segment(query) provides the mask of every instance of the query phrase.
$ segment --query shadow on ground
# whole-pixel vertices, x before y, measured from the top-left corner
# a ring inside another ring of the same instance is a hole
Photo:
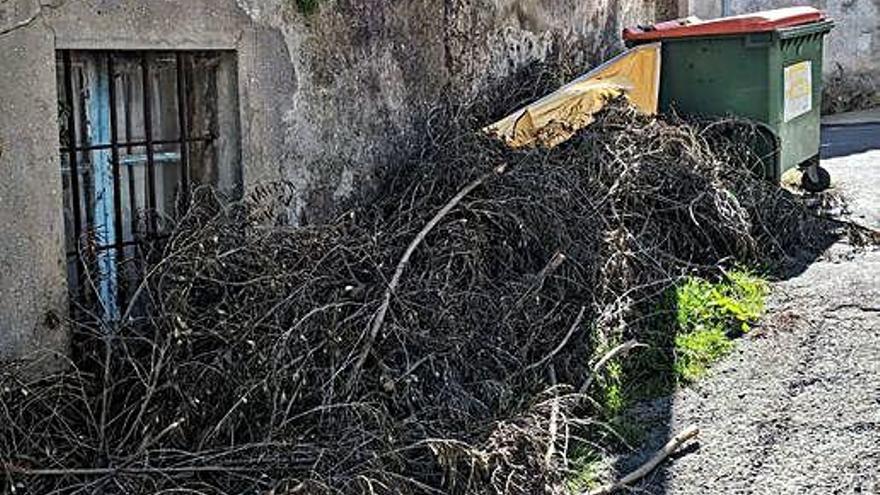
[[[630,358],[633,365],[623,364],[625,379],[631,386],[625,393],[641,399],[624,413],[620,423],[634,426],[628,427],[630,448],[621,448],[621,453],[614,463],[617,479],[633,471],[646,462],[670,439],[688,425],[676,424],[675,415],[678,381],[675,371],[675,342],[677,334],[668,330],[678,328],[673,316],[678,309],[671,300],[667,310],[670,315],[656,333],[650,349],[640,351],[646,354]],[[769,277],[774,283],[795,279],[801,275],[843,237],[838,229],[829,231],[816,245],[802,249],[785,264],[770,272]],[[669,479],[666,469],[662,466],[648,475],[638,486],[636,492],[654,495],[679,493],[669,489]],[[688,444],[674,454],[666,463],[675,463],[677,459],[700,454],[701,442],[695,441]],[[748,338],[755,332],[761,332],[761,326],[749,332]],[[737,341],[746,336],[736,335]]]

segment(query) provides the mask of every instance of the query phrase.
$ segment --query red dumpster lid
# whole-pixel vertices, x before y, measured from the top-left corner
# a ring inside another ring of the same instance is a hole
[[[628,41],[655,41],[670,38],[674,38],[760,32],[764,32],[823,20],[825,16],[823,12],[812,7],[791,7],[709,20],[702,20],[696,17],[691,17],[659,23],[649,26],[643,26],[624,29],[623,38]]]

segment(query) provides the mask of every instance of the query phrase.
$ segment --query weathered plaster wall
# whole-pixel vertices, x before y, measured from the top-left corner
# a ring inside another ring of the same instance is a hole
[[[55,49],[232,49],[237,51],[243,175],[246,188],[266,180],[287,179],[298,189],[291,219],[296,222],[308,221],[369,180],[374,165],[405,153],[415,131],[442,94],[467,99],[492,77],[508,73],[562,47],[571,61],[587,67],[620,50],[619,32],[626,24],[651,22],[674,9],[675,0],[323,0],[317,12],[305,15],[289,0],[0,0],[0,146],[0,221],[4,227],[0,251],[0,360],[43,346],[63,350],[64,332],[47,313],[66,314],[54,56]]]
[[[722,0],[680,0],[679,5],[679,17],[696,16],[702,19],[710,19],[724,16]]]
[[[824,68],[827,75],[836,70],[839,63],[846,72],[855,74],[864,73],[880,78],[880,0],[730,0],[732,13],[737,14],[796,5],[810,5],[826,11],[836,22],[835,28],[826,40],[826,61]]]
[[[567,46],[585,67],[620,49],[619,33],[624,24],[652,20],[656,2],[643,0],[604,0],[588,2],[569,0],[429,0],[389,1],[324,0],[316,13],[307,16],[297,12],[290,0],[237,0],[257,25],[272,28],[283,40],[292,88],[276,101],[274,110],[280,119],[281,141],[276,147],[287,151],[278,165],[283,177],[305,188],[297,208],[307,221],[312,212],[318,212],[370,176],[370,163],[391,159],[405,148],[412,129],[443,92],[468,97],[493,76],[506,73],[529,62],[543,58],[556,46]]]
[[[65,301],[66,287],[63,262],[63,228],[60,211],[61,199],[61,184],[58,159],[57,102],[55,94],[54,50],[51,44],[43,43],[52,33],[44,24],[30,24],[3,35],[0,39],[0,352],[0,360],[19,355],[25,351],[41,347],[63,349],[66,337],[61,321],[66,315]],[[0,31],[15,21],[6,10],[7,17],[0,17]]]

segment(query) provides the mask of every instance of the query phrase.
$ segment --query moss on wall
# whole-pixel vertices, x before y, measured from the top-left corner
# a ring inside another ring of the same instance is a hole
[[[309,15],[313,13],[318,10],[320,0],[294,0],[296,6],[299,11],[304,14]]]

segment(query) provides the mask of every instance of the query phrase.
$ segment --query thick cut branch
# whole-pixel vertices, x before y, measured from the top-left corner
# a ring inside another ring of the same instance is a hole
[[[627,487],[644,477],[654,469],[662,462],[680,448],[684,443],[698,435],[699,431],[698,426],[692,425],[687,428],[675,436],[660,450],[648,461],[637,469],[624,477],[621,480],[587,492],[582,492],[582,495],[604,495],[612,493],[617,490]]]
[[[640,343],[635,340],[630,340],[614,348],[607,353],[593,366],[592,373],[588,380],[584,383],[579,392],[581,394],[586,394],[600,371],[605,367],[610,360],[620,354],[625,354],[636,348],[648,347],[646,344]]]
[[[353,390],[363,365],[370,353],[380,330],[384,322],[393,295],[399,285],[404,271],[412,255],[426,237],[440,222],[453,209],[471,192],[490,178],[504,173],[506,167],[502,165],[497,167],[491,172],[472,181],[459,191],[422,229],[409,245],[398,263],[393,276],[384,294],[383,301],[369,329],[368,339],[353,368],[347,384],[346,389],[349,393]]]

